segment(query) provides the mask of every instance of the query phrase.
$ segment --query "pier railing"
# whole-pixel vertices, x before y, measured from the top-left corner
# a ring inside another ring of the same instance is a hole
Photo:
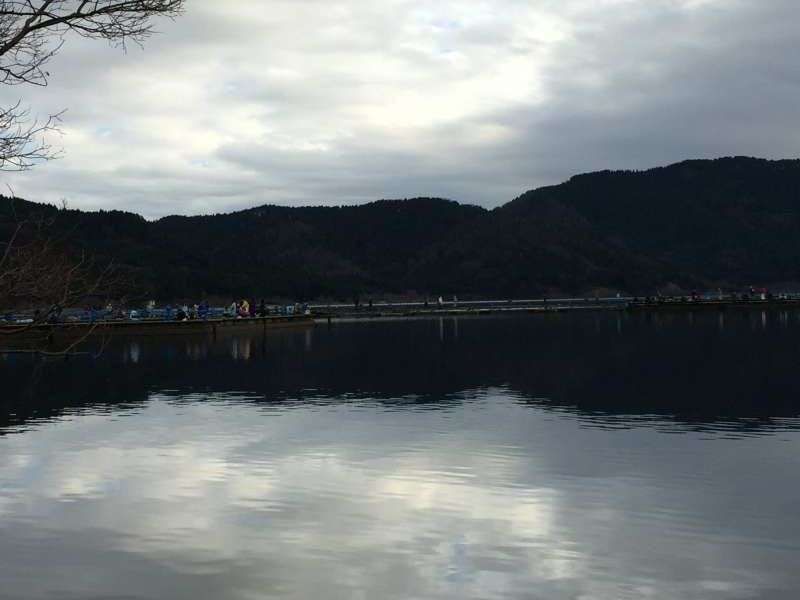
[[[570,308],[622,308],[632,301],[632,297],[616,296],[612,297],[570,297],[519,299],[447,300],[437,301],[409,301],[391,302],[387,301],[359,303],[324,303],[312,304],[310,308],[315,314],[340,316],[345,315],[380,314],[384,315],[401,314],[415,314],[466,312],[497,312],[551,310]]]
[[[178,307],[163,307],[152,309],[133,309],[121,311],[117,309],[64,309],[57,317],[56,323],[104,323],[124,321],[151,322],[176,320],[178,315]],[[21,325],[37,322],[48,323],[47,319],[43,317],[39,322],[39,315],[31,311],[0,311],[0,325],[16,324]],[[230,314],[227,309],[219,307],[211,307],[191,316],[191,320],[216,320],[236,317]],[[296,311],[294,306],[270,306],[264,316],[272,317],[283,316],[290,316],[301,313]]]
[[[307,309],[317,316],[390,316],[394,315],[513,312],[529,312],[589,309],[622,309],[630,307],[728,305],[800,304],[800,293],[787,293],[762,295],[706,293],[692,296],[647,296],[569,297],[514,299],[449,299],[421,301],[385,301],[350,303],[335,302],[304,305],[303,310]],[[171,321],[177,318],[177,307],[163,307],[154,309],[132,309],[121,314],[118,310],[105,310],[66,309],[59,315],[59,322],[88,323],[128,320],[145,321]],[[0,310],[0,324],[21,324],[33,322],[36,317],[32,312]],[[231,316],[225,308],[210,307],[194,318],[199,320],[220,319]],[[266,316],[282,316],[296,314],[298,305],[270,305]]]

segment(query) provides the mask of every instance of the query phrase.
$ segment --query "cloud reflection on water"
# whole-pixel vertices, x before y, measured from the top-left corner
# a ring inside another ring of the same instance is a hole
[[[784,475],[800,463],[786,454],[799,443],[796,437],[725,440],[686,434],[679,439],[647,429],[609,431],[582,427],[579,421],[521,404],[503,388],[477,392],[471,401],[436,412],[390,409],[374,403],[270,407],[223,396],[153,394],[144,406],[96,413],[89,411],[38,424],[21,433],[0,438],[1,575],[10,598],[39,598],[60,589],[62,597],[187,598],[321,597],[330,598],[477,598],[498,597],[599,598],[749,597],[796,588],[800,581],[791,565],[799,550],[800,522],[781,508],[800,494],[784,487],[784,499],[762,499],[761,489],[782,488]],[[31,560],[47,566],[46,576],[34,580],[24,576]]]
[[[4,388],[0,405],[0,576],[5,597],[39,599],[57,592],[60,598],[423,598],[793,598],[800,584],[795,566],[800,536],[798,470],[798,318],[775,314],[729,314],[721,325],[718,316],[592,314],[537,318],[429,320],[343,324],[311,330],[274,332],[267,337],[178,338],[113,342],[102,359],[51,363],[31,385],[27,362],[0,357]]]

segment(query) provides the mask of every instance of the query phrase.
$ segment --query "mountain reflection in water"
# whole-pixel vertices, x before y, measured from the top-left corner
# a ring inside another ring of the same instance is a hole
[[[28,357],[0,357],[4,386],[0,426],[74,407],[144,402],[153,392],[188,393],[240,393],[254,402],[338,401],[343,398],[430,407],[447,406],[487,387],[501,387],[526,404],[578,413],[589,425],[608,416],[613,423],[639,423],[642,415],[659,415],[687,425],[740,424],[743,430],[788,426],[800,412],[797,366],[800,361],[800,312],[746,312],[715,315],[629,315],[622,313],[573,314],[531,318],[460,318],[381,321],[324,325],[298,330],[274,330],[266,336],[174,337],[115,340],[98,360],[80,357],[34,366]]]
[[[795,566],[800,555],[799,402],[800,313],[740,313],[720,315],[637,315],[593,313],[517,318],[475,318],[339,323],[252,337],[115,340],[99,359],[79,358],[42,364],[23,357],[0,358],[0,578],[3,598],[354,598],[795,598],[800,579]]]

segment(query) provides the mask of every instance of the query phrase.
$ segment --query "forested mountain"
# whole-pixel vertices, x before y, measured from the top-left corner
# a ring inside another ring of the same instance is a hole
[[[192,217],[167,217],[151,223],[130,213],[58,211],[55,223],[74,249],[86,249],[101,262],[113,260],[129,272],[141,294],[167,300],[209,295],[220,297],[251,295],[278,298],[316,299],[402,293],[518,296],[530,294],[587,293],[603,288],[633,293],[651,293],[663,287],[735,287],[754,284],[799,286],[800,272],[800,160],[772,161],[740,157],[689,161],[646,171],[607,171],[576,176],[563,184],[533,190],[492,211],[439,199],[384,200],[360,206],[295,208],[264,206],[230,214]],[[17,200],[13,204],[17,219],[31,212],[56,212],[55,208]],[[7,228],[12,219],[10,198],[0,198],[0,227]]]

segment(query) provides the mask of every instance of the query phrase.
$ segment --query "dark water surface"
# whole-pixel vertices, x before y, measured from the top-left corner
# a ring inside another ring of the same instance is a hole
[[[435,319],[320,325],[312,329],[270,332],[269,336],[115,341],[100,359],[82,358],[42,365],[21,357],[0,358],[0,599],[506,598],[555,599],[795,599],[800,590],[800,313],[733,312],[723,315],[635,315],[592,313],[542,317]]]

